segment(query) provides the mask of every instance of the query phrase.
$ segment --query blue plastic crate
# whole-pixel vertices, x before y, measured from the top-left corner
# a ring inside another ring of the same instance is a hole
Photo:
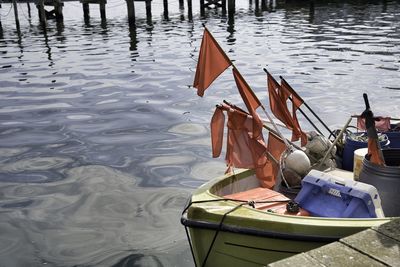
[[[323,217],[350,218],[369,218],[384,217],[382,209],[379,195],[376,188],[371,185],[354,181],[350,179],[338,177],[320,171],[312,170],[302,181],[302,187],[295,200],[301,207],[309,212],[312,216]]]

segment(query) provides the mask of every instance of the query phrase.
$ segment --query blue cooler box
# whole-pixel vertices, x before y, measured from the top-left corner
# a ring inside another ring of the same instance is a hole
[[[308,174],[302,181],[302,188],[295,199],[296,202],[299,203],[300,207],[308,211],[312,216],[323,217],[350,218],[380,218],[384,217],[380,198],[376,188],[373,186],[365,183],[357,182],[351,179],[338,177],[333,175],[315,170],[311,170]]]

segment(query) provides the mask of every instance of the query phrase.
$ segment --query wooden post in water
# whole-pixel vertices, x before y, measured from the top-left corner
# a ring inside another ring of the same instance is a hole
[[[126,0],[127,5],[128,17],[129,24],[130,26],[134,26],[135,24],[135,9],[134,0]]]
[[[263,11],[267,10],[268,2],[267,0],[261,0],[261,10]]]
[[[228,0],[228,14],[229,16],[233,16],[235,13],[235,0]]]
[[[164,18],[168,20],[168,12],[169,14],[168,9],[168,0],[163,0],[164,14]]]
[[[193,17],[192,10],[192,0],[187,0],[188,12],[188,17],[189,21],[192,21]]]
[[[30,4],[27,0],[28,17],[31,18],[31,11]]]
[[[102,21],[106,20],[106,15],[105,6],[107,2],[106,0],[102,0],[99,2],[100,8],[100,13],[101,19]]]
[[[46,24],[46,18],[44,4],[44,0],[39,0],[38,4],[37,5],[39,15],[39,19],[42,24]]]
[[[179,0],[179,7],[180,9],[184,9],[184,0]]]
[[[221,0],[221,6],[223,15],[224,14],[226,14],[226,0]]]
[[[15,16],[16,26],[19,31],[20,26],[19,22],[18,13],[16,0],[11,1],[13,2],[14,16]]]
[[[151,11],[151,0],[145,0],[146,10],[146,15],[147,21],[151,21],[152,14]]]
[[[85,2],[82,2],[82,6],[84,15],[84,19],[86,20],[89,19],[89,3]]]
[[[200,0],[200,15],[203,16],[205,15],[205,0]]]
[[[59,21],[63,20],[63,15],[62,11],[63,7],[63,2],[62,4],[61,0],[53,0],[55,14],[56,16],[56,20]]]

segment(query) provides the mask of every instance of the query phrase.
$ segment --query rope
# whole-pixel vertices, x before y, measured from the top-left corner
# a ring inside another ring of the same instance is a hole
[[[267,203],[278,203],[289,202],[292,200],[272,200],[260,201],[248,200],[250,201],[227,198],[223,198],[221,199],[216,199],[196,201],[192,202],[190,201],[189,203],[182,212],[182,215],[186,213],[186,212],[192,205],[193,204],[197,204],[214,202],[225,201],[230,201],[239,202],[241,203],[237,205],[223,215],[214,236],[206,255],[206,256],[201,266],[204,267],[206,263],[214,245],[216,239],[219,233],[222,228],[223,224],[224,221],[227,216],[228,215],[246,204],[254,208],[255,208],[255,204],[260,203],[258,204]],[[197,267],[197,265],[194,254],[192,244],[187,228],[185,225],[185,229],[188,240],[193,258],[194,259],[195,267]]]
[[[232,209],[224,214],[215,233],[215,234],[209,248],[206,256],[202,264],[202,267],[204,267],[210,254],[216,239],[222,227],[224,221],[227,215],[233,212],[242,206],[246,204],[247,203],[242,203],[236,206]]]

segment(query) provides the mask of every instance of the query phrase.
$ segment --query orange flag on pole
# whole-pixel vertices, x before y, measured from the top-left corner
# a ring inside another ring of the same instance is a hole
[[[267,73],[267,79],[269,96],[270,106],[272,113],[290,129],[294,129],[294,124],[291,116],[286,104],[282,102],[283,97],[281,97],[279,92],[280,90],[280,86],[273,77],[270,73]]]
[[[304,101],[293,89],[286,81],[282,79],[281,82],[281,89],[282,93],[281,96],[285,97],[282,99],[285,104],[286,102],[289,97],[291,98],[292,106],[292,114],[293,124],[294,128],[292,134],[292,141],[297,141],[300,137],[301,139],[301,145],[304,146],[307,142],[307,138],[306,134],[302,132],[300,125],[298,121],[296,112],[299,108],[304,102]]]
[[[236,84],[240,94],[250,114],[252,115],[253,119],[253,138],[257,138],[261,134],[263,125],[261,120],[259,116],[257,114],[255,110],[262,105],[252,90],[242,76],[235,67],[234,69],[233,67],[233,75],[235,79]]]
[[[230,60],[208,30],[205,28],[203,36],[197,65],[196,69],[195,78],[193,83],[193,87],[198,89],[196,93],[200,96],[203,96],[205,91],[216,78],[232,64]]]
[[[211,124],[210,122],[211,133],[212,149],[213,157],[215,158],[220,156],[222,148],[223,137],[224,131],[225,117],[223,113],[223,109],[220,107],[218,105],[212,117]]]

